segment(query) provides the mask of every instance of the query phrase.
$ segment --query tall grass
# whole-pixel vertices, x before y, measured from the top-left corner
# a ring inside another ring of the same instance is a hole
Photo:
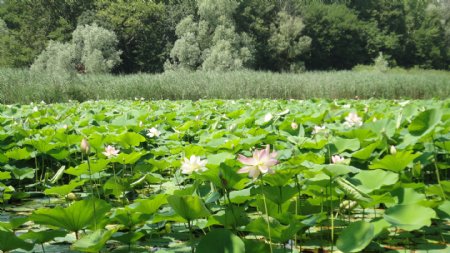
[[[219,72],[170,72],[159,74],[103,75],[78,75],[68,79],[42,74],[32,74],[28,70],[18,69],[0,69],[0,103],[6,104],[15,103],[25,103],[41,101],[50,102],[64,102],[68,100],[74,100],[83,101],[93,99],[132,99],[136,98],[155,99],[199,99],[220,98],[224,99],[257,98],[285,99],[336,98],[353,98],[358,97],[362,99],[375,98],[393,99],[406,98],[417,99],[440,98],[448,98],[450,94],[450,72],[426,70],[398,71],[389,71],[384,73],[371,71],[308,72],[300,74],[276,73],[245,71],[223,73]]]

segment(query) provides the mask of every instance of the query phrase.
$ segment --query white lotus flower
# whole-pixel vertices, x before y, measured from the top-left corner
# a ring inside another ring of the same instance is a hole
[[[390,152],[393,156],[394,155],[397,153],[396,147],[393,145],[391,145],[390,148]]]
[[[344,163],[345,159],[342,157],[338,155],[333,155],[331,159],[333,164],[340,164]]]
[[[359,117],[355,112],[351,112],[346,118],[345,116],[345,120],[346,122],[344,124],[349,127],[357,126],[361,126],[363,124],[362,122],[362,118]]]
[[[325,132],[326,130],[325,126],[314,126],[312,133],[313,135],[318,134],[322,132]]]
[[[185,157],[181,167],[181,173],[186,174],[191,174],[194,172],[198,172],[205,171],[208,169],[205,167],[207,163],[207,160],[201,160],[200,157],[198,157],[194,155],[193,155],[189,158],[191,159],[188,159]]]
[[[267,113],[264,117],[264,122],[269,122],[273,117],[274,116],[270,113]]]
[[[153,128],[146,130],[148,131],[147,136],[151,138],[156,137],[157,137],[161,134],[156,128],[152,127]]]
[[[106,151],[102,152],[106,157],[111,158],[117,156],[120,151],[114,147],[110,145],[109,144],[106,148],[105,146],[105,150]]]

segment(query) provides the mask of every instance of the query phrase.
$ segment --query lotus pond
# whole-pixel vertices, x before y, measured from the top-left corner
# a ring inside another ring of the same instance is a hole
[[[13,105],[0,105],[0,251],[11,252],[293,252],[449,252],[450,185],[449,178],[450,158],[450,100],[395,101],[391,100],[289,100],[139,101],[91,101],[82,103]]]

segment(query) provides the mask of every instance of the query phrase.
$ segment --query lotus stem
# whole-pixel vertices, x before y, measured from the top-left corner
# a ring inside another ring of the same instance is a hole
[[[266,200],[265,195],[263,191],[263,182],[261,177],[261,192],[263,199],[264,206],[266,215],[266,220],[268,229],[269,241],[270,252],[272,253],[273,251],[272,245],[271,232],[269,218],[268,210]]]
[[[195,252],[194,245],[193,234],[192,230],[191,221],[189,220],[187,220],[188,224],[188,227],[190,236],[191,252],[193,253]]]
[[[92,181],[92,176],[90,162],[89,156],[88,155],[86,156],[87,160],[89,176],[89,179],[91,188],[91,192],[93,200],[93,204],[94,218],[94,225],[95,231],[97,228],[97,223],[96,219],[97,217],[96,213],[96,209],[94,197],[94,189]]]
[[[333,201],[332,184],[332,177],[330,177],[330,186],[329,184],[330,190],[330,206],[331,224],[331,252],[333,252],[334,246],[334,222],[333,205]]]
[[[433,147],[434,153],[433,151],[434,160],[433,164],[434,164],[436,177],[442,196],[443,200],[445,201],[446,199],[445,192],[442,186],[441,182],[439,169],[437,163],[437,157],[436,153],[435,141],[433,137]]]

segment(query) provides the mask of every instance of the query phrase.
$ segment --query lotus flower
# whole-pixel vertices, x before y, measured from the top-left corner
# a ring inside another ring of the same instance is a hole
[[[298,129],[298,124],[296,122],[292,122],[291,124],[291,128],[294,130]]]
[[[362,124],[362,120],[355,112],[351,112],[346,118],[345,116],[345,121],[347,122],[343,123],[349,127],[357,126],[361,126]]]
[[[117,156],[120,151],[115,149],[116,148],[110,145],[108,145],[105,149],[104,153],[103,151],[102,153],[109,158]]]
[[[194,155],[193,155],[189,158],[191,159],[188,159],[185,157],[181,167],[181,173],[186,174],[191,174],[194,172],[205,171],[208,169],[205,167],[207,163],[207,160],[201,160],[200,157],[198,157]]]
[[[393,156],[394,155],[397,153],[396,147],[393,145],[391,145],[390,148],[390,152]]]
[[[278,154],[275,152],[270,153],[270,145],[267,145],[265,149],[255,150],[252,157],[246,157],[240,154],[238,159],[242,164],[246,165],[237,172],[240,173],[248,173],[250,178],[251,177],[254,179],[258,178],[260,174],[273,173],[275,172],[269,167],[276,165],[279,162],[275,158]]]
[[[312,133],[313,135],[323,132],[327,131],[326,130],[325,126],[314,126]]]
[[[264,122],[266,123],[270,121],[271,119],[272,121],[273,115],[271,113],[267,113],[264,117]]]
[[[90,146],[87,140],[88,139],[83,138],[80,145],[81,152],[85,154],[89,154],[90,148]]]
[[[331,159],[333,164],[342,164],[345,160],[344,158],[338,155],[333,155]]]
[[[151,129],[147,130],[148,131],[147,136],[151,138],[153,137],[157,137],[161,134],[156,128],[152,127]]]

